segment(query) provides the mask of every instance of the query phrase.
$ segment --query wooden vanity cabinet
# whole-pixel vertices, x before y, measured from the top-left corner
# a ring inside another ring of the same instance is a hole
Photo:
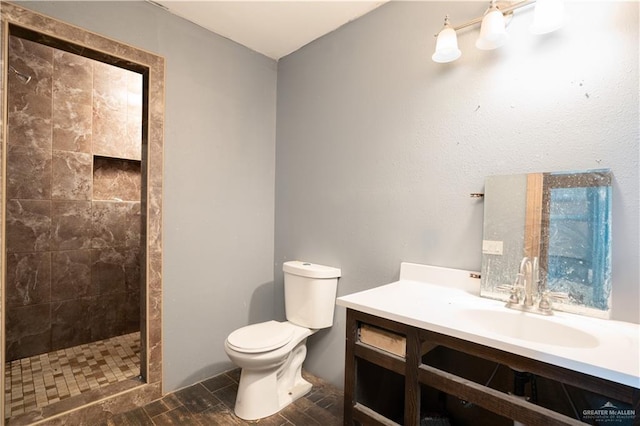
[[[508,394],[423,363],[423,356],[441,346],[539,376],[598,394],[614,400],[631,404],[640,415],[640,390],[631,387],[488,347],[375,316],[347,308],[344,407],[344,425],[420,425],[421,415],[421,386],[424,385],[473,404],[501,416],[521,422],[529,426],[542,425],[583,425],[583,422]],[[364,343],[359,335],[363,327],[382,330],[382,343]],[[389,415],[388,407],[379,407],[383,398],[365,397],[377,393],[385,394],[388,399],[401,401],[395,415]],[[404,356],[383,349],[387,336],[391,336],[393,352],[404,345]],[[376,375],[392,377],[376,382]],[[367,389],[374,386],[382,387],[382,389]]]

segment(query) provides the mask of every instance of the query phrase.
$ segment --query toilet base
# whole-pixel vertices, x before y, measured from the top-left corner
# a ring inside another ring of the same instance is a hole
[[[303,339],[293,350],[282,366],[267,371],[242,368],[234,411],[237,416],[245,420],[257,420],[275,414],[296,400],[310,392],[312,385],[301,376],[302,363],[306,357],[306,339]]]
[[[312,388],[312,384],[300,377],[300,381],[294,387],[289,390],[286,395],[281,396],[280,400],[281,404],[280,410],[310,392]]]

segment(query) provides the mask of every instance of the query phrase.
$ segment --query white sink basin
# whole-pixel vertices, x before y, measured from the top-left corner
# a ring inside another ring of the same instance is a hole
[[[593,348],[599,346],[599,340],[591,334],[579,329],[553,321],[551,318],[529,313],[508,310],[505,307],[503,311],[484,309],[466,309],[461,312],[466,321],[489,332],[516,339],[549,345],[579,348]]]

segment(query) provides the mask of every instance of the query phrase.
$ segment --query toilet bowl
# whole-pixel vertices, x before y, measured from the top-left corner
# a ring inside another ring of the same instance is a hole
[[[312,385],[301,377],[302,362],[306,357],[306,339],[316,331],[287,322],[268,321],[263,323],[250,325],[237,330],[230,335],[225,342],[225,351],[231,360],[242,369],[235,407],[235,412],[237,416],[246,420],[256,420],[276,413],[311,390]]]
[[[312,385],[301,377],[302,366],[307,354],[306,339],[320,329],[332,326],[338,277],[341,273],[341,269],[298,261],[290,261],[283,264],[285,303],[287,322],[269,321],[242,327],[232,332],[225,341],[224,346],[225,351],[232,362],[242,369],[234,409],[236,416],[246,420],[256,420],[276,413],[311,390]]]

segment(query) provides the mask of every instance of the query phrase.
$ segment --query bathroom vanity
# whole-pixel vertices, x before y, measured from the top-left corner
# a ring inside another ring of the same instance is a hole
[[[337,305],[347,307],[344,424],[381,425],[419,425],[421,420],[433,412],[433,400],[445,394],[458,399],[464,404],[480,407],[505,419],[512,419],[528,425],[561,425],[584,424],[578,417],[587,422],[602,406],[593,406],[569,416],[530,402],[477,380],[464,362],[449,368],[441,366],[432,355],[443,349],[459,355],[495,365],[504,369],[530,373],[541,378],[587,391],[601,396],[610,402],[606,407],[614,407],[620,416],[633,419],[634,413],[640,413],[640,325],[586,317],[560,312],[548,317],[506,309],[503,302],[479,297],[479,279],[466,271],[402,263],[399,281],[372,289],[338,298]]]

